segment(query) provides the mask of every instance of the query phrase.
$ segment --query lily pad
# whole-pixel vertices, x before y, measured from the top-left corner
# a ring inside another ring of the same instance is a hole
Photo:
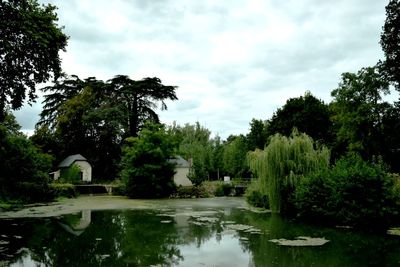
[[[300,236],[299,237],[295,237],[297,238],[293,240],[283,239],[276,239],[268,240],[271,242],[279,244],[277,245],[286,246],[321,246],[330,241],[324,238],[316,238]]]
[[[194,217],[196,221],[204,223],[214,223],[219,221],[219,219],[214,217]]]
[[[387,232],[387,234],[391,235],[395,235],[400,236],[400,227],[396,227],[398,228],[390,228]]]

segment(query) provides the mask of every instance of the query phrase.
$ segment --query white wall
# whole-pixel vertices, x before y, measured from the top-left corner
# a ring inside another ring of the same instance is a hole
[[[75,164],[79,167],[82,172],[82,180],[88,182],[90,182],[92,179],[92,168],[90,164],[88,162],[84,161],[75,161],[74,164]]]
[[[187,177],[189,174],[189,168],[183,168],[177,167],[175,170],[176,172],[174,176],[174,181],[177,186],[181,185],[182,186],[191,186],[192,184],[192,183]]]

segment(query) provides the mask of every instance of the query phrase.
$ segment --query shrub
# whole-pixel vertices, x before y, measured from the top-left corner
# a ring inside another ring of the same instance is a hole
[[[197,186],[180,186],[176,188],[176,190],[172,196],[172,197],[179,198],[202,198],[209,197],[209,195],[206,191],[204,187],[201,185]]]
[[[50,185],[50,189],[54,198],[61,197],[73,198],[78,196],[78,193],[75,189],[74,185],[67,183],[53,183],[51,184]]]
[[[61,170],[60,179],[61,182],[66,183],[80,183],[81,181],[81,169],[76,164],[72,164],[70,167],[65,169]]]
[[[394,189],[395,181],[393,177],[387,174],[384,167],[381,163],[369,163],[362,160],[361,157],[355,154],[349,154],[338,161],[332,169],[325,171],[321,171],[310,175],[306,178],[301,180],[295,191],[294,203],[297,209],[299,216],[311,220],[317,219],[336,224],[342,224],[356,227],[374,229],[386,229],[397,215],[399,195],[396,195]]]
[[[245,197],[247,201],[247,202],[253,206],[258,207],[269,209],[269,205],[268,196],[267,194],[263,193],[259,190],[259,184],[258,180],[254,180],[247,189],[245,193]]]
[[[115,187],[114,188],[113,186],[112,195],[126,195],[126,193],[125,184],[123,183],[119,180],[115,181],[113,182],[115,183],[113,183]]]
[[[234,186],[230,183],[220,182],[222,183],[218,183],[216,188],[215,191],[215,196],[230,196],[233,192]]]
[[[16,133],[12,133],[4,126],[0,123],[0,185],[0,200],[8,201],[20,199],[25,202],[43,201],[49,199],[48,183],[50,179],[48,172],[50,171],[52,158],[49,155],[41,153],[24,135]]]

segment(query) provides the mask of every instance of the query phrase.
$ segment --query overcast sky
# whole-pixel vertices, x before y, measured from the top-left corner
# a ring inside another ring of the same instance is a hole
[[[62,54],[62,66],[65,72],[84,78],[91,76],[106,80],[118,74],[128,75],[135,80],[147,77],[159,77],[165,85],[177,85],[178,101],[168,103],[168,111],[159,111],[162,122],[169,124],[175,121],[180,124],[199,122],[213,132],[225,138],[231,134],[248,133],[250,119],[267,119],[290,98],[304,95],[306,90],[326,102],[330,102],[330,91],[336,88],[342,72],[355,72],[362,67],[373,66],[383,55],[379,42],[385,15],[386,0],[338,0],[332,1],[310,0],[237,0],[225,1],[203,0],[112,0],[68,0],[40,1],[58,6],[59,25],[65,26],[64,32],[70,37],[66,53]],[[42,108],[39,103],[30,108],[26,107],[15,114],[25,130],[32,130]]]

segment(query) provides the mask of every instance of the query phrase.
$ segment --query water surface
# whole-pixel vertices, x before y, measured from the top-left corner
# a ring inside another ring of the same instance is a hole
[[[277,216],[248,209],[242,199],[217,198],[210,200],[179,200],[160,202],[150,208],[142,207],[138,209],[133,207],[115,210],[93,210],[87,209],[70,214],[48,217],[22,218],[0,218],[0,266],[230,266],[400,266],[400,237],[385,235],[376,235],[359,233],[349,229],[335,229],[318,227],[290,222]],[[275,239],[294,239],[301,236],[329,239],[325,245],[316,247],[286,247],[269,241]]]

